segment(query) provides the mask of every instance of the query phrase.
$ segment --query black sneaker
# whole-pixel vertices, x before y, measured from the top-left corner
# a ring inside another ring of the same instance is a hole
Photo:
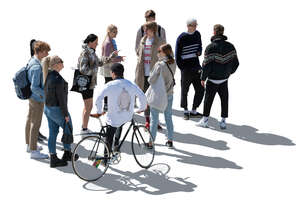
[[[56,154],[51,154],[50,157],[50,167],[53,168],[66,166],[68,165],[67,161],[63,160],[64,159],[59,159]]]
[[[202,114],[198,112],[195,113],[195,114],[191,112],[190,113],[190,118],[199,118],[203,117],[203,114]]]
[[[144,145],[148,148],[146,149],[153,149],[153,142],[151,145],[148,143],[147,143]]]
[[[171,141],[167,141],[165,145],[169,148],[173,148],[173,142]]]
[[[159,123],[157,126],[157,129],[158,131],[162,131],[163,128],[162,127]]]
[[[190,116],[190,113],[184,113],[183,118],[185,120],[189,120]]]
[[[74,154],[70,151],[65,150],[63,156],[62,155],[62,160],[67,161],[71,161],[72,159],[72,155]],[[75,161],[77,161],[79,157],[78,154],[75,154]]]
[[[47,137],[46,137],[42,134],[39,132],[38,137],[38,142],[42,143],[43,141],[47,141]]]

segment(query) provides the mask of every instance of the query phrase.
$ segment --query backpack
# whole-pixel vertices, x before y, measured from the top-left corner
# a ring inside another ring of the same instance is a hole
[[[30,69],[27,63],[27,65],[19,70],[15,75],[13,79],[14,84],[16,93],[18,98],[24,100],[30,98],[30,97],[32,93],[31,88],[31,84],[28,78],[28,70]]]
[[[129,111],[130,106],[131,102],[131,98],[128,92],[125,88],[123,88],[121,93],[118,98],[118,100],[119,112],[124,111]]]
[[[161,37],[161,27],[162,26],[158,25],[158,36]],[[141,28],[142,38],[144,35],[144,30],[142,25]]]

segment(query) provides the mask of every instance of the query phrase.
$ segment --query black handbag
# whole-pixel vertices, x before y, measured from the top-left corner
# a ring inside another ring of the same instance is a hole
[[[63,129],[63,134],[61,140],[62,143],[67,144],[72,144],[74,140],[73,135],[72,129],[71,128],[69,124],[69,122],[68,124],[65,120],[64,122]],[[66,133],[65,131],[66,129],[66,125],[67,125],[70,131],[70,133]]]
[[[85,75],[80,72],[79,69],[76,69],[74,72],[73,84],[71,90],[72,91],[78,92],[81,93],[84,91],[88,90],[90,87],[92,76],[88,75]]]

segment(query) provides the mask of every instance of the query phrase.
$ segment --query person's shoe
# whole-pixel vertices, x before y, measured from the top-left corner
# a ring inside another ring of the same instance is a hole
[[[89,134],[89,133],[93,133],[94,132],[89,129],[85,130],[82,129],[80,134],[81,134],[82,139],[83,138],[90,135]]]
[[[36,151],[31,151],[31,159],[47,159],[50,157],[46,154],[40,153],[40,151],[34,150]]]
[[[60,167],[66,166],[68,165],[67,161],[63,160],[64,159],[59,159],[56,154],[51,154],[50,157],[50,166],[51,168]]]
[[[223,130],[227,128],[226,126],[226,122],[223,120],[222,120],[219,122],[220,128],[221,129]]]
[[[146,143],[145,145],[147,148],[148,149],[153,149],[153,143]]]
[[[108,105],[106,104],[104,104],[103,108],[103,112],[107,112],[108,110]]]
[[[29,153],[31,152],[29,145],[27,145],[26,152]],[[43,147],[41,146],[37,146],[37,151],[39,151],[43,150]]]
[[[198,112],[195,113],[191,112],[190,113],[190,118],[200,118],[204,115]]]
[[[161,125],[159,123],[157,126],[157,130],[161,131],[163,129]]]
[[[146,122],[145,125],[145,126],[149,131],[150,127],[150,122]]]
[[[208,128],[208,118],[203,117],[196,125],[197,126],[203,127],[204,128]]]
[[[190,113],[184,113],[183,118],[185,120],[189,120],[190,116]]]
[[[71,151],[69,151],[65,150],[63,156],[62,155],[62,160],[67,161],[71,161],[72,159],[72,155],[73,155]],[[75,161],[77,161],[79,157],[78,154],[75,154]]]
[[[165,143],[168,148],[173,148],[173,141],[168,141]]]

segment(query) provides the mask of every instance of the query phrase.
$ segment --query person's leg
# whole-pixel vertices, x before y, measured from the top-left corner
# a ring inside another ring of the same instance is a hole
[[[50,155],[55,154],[56,154],[56,144],[57,136],[59,132],[59,125],[55,123],[56,122],[52,120],[51,117],[50,117],[46,115],[48,122],[49,132],[48,147]]]
[[[119,145],[119,141],[121,137],[122,131],[122,129],[123,125],[119,126],[121,127],[118,127],[115,133],[115,139],[114,146],[118,146]]]
[[[107,132],[106,143],[107,145],[110,153],[112,152],[112,148],[113,138],[115,134],[117,128],[115,127],[111,127],[113,126],[108,125],[107,130],[106,134]]]
[[[89,116],[91,112],[93,105],[93,98],[87,98],[89,99],[84,99],[84,107],[82,116],[83,120],[82,127],[83,129],[87,129],[88,127]]]
[[[187,98],[189,89],[191,82],[191,77],[189,73],[189,71],[183,71],[185,70],[181,71],[181,106],[184,110],[188,110],[188,105]]]
[[[169,141],[173,141],[173,135],[174,131],[172,117],[172,109],[173,99],[173,95],[168,95],[168,104],[165,111],[164,110],[164,115],[166,123],[168,135],[168,139]]]
[[[215,95],[217,91],[217,86],[219,86],[213,83],[208,80],[206,84],[206,89],[204,103],[204,109],[203,116],[205,117],[209,117],[211,108]]]
[[[37,143],[38,135],[41,123],[43,112],[44,107],[44,103],[42,102],[38,102],[32,99],[30,99],[32,106],[33,110],[32,111],[30,130],[30,136],[29,140],[30,150],[32,151],[36,151],[37,149]]]
[[[218,90],[219,91],[217,91],[220,97],[221,101],[221,117],[223,118],[227,118],[228,116],[228,102],[229,98],[227,97],[229,97],[228,88],[228,81],[225,82],[219,85]]]
[[[30,135],[30,131],[32,118],[33,109],[34,111],[32,100],[31,102],[29,98],[29,109],[28,113],[27,118],[25,129],[25,141],[28,146],[29,144]]]
[[[193,102],[193,104],[192,111],[196,111],[196,110],[200,105],[203,99],[205,90],[204,91],[204,87],[201,84],[200,72],[199,74],[198,72],[193,75],[192,83],[195,91]]]
[[[157,109],[153,108],[150,107],[151,120],[150,125],[150,132],[153,138],[153,141],[155,141],[157,132],[158,119],[159,115],[159,111]]]

